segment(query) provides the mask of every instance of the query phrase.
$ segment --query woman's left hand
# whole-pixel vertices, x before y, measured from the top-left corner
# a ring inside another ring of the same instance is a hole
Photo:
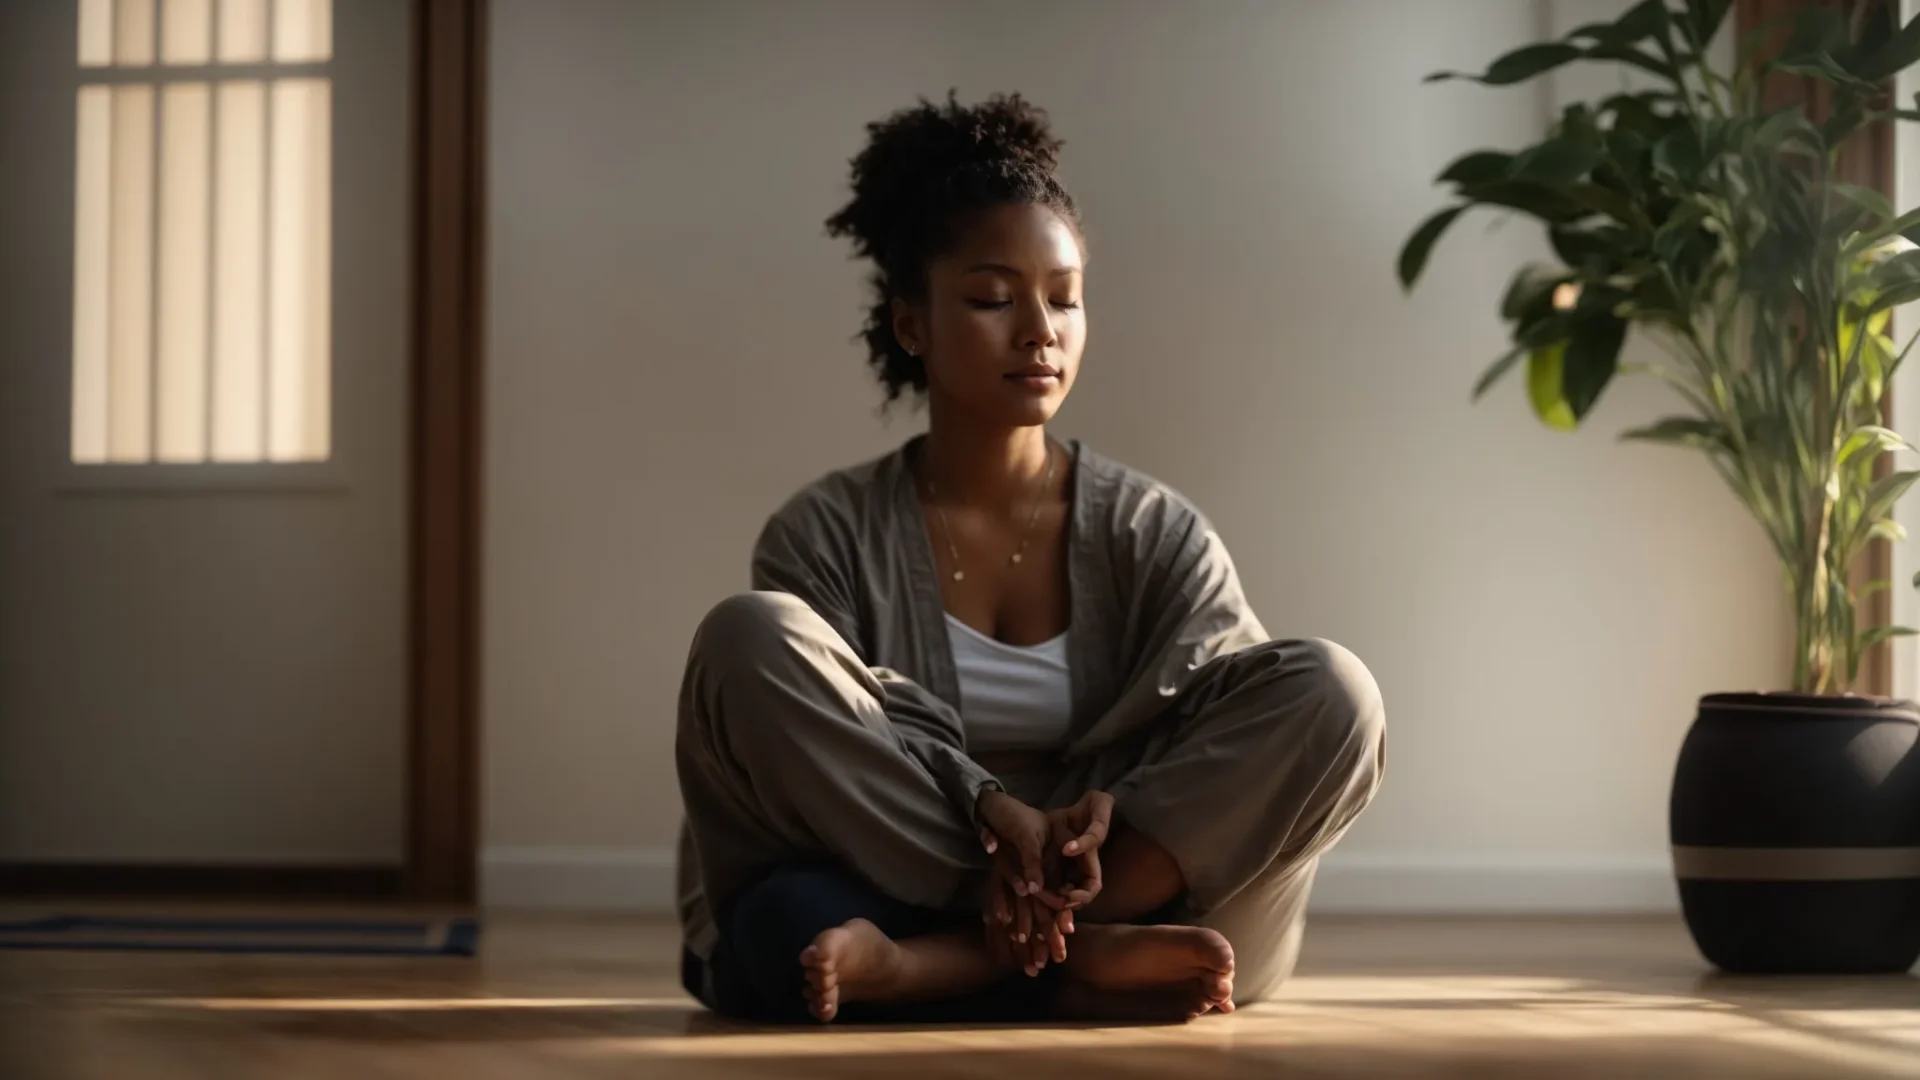
[[[1058,851],[1065,861],[1061,865],[1063,880],[1060,887],[1069,910],[1086,906],[1101,891],[1102,879],[1098,853],[1109,835],[1114,801],[1111,794],[1091,789],[1073,805],[1048,812],[1047,816],[1051,843],[1058,845]]]

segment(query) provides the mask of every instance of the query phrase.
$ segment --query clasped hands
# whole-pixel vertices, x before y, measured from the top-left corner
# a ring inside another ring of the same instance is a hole
[[[975,806],[981,841],[994,860],[982,906],[988,948],[999,960],[1034,976],[1049,962],[1060,963],[1067,959],[1066,936],[1074,932],[1074,912],[1087,906],[1102,889],[1099,851],[1108,836],[1114,799],[1104,791],[1089,791],[1071,806],[1043,812],[1000,790],[984,792]]]

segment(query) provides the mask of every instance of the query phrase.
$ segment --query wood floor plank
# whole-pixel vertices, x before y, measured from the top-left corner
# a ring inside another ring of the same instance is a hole
[[[480,958],[304,958],[145,953],[0,952],[0,1077],[15,1080],[171,1080],[176,1078],[570,1080],[609,1077],[995,1078],[1037,1073],[1114,1080],[1170,1076],[1199,1080],[1233,1077],[1920,1077],[1920,981],[1911,977],[1758,979],[1717,976],[1702,964],[1674,919],[1320,919],[1310,929],[1299,973],[1277,1000],[1180,1027],[1037,1026],[928,1029],[758,1029],[705,1015],[678,989],[674,928],[656,919],[499,914],[489,917]]]

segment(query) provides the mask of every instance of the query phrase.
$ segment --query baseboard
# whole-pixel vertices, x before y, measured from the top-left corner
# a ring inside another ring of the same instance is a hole
[[[1581,858],[1433,856],[1334,853],[1321,862],[1310,907],[1315,914],[1513,914],[1554,915],[1661,913],[1678,911],[1677,895],[1666,856]],[[487,907],[670,913],[674,910],[674,852],[669,848],[491,848],[481,854],[482,901]]]
[[[1324,914],[1463,914],[1561,915],[1670,913],[1679,911],[1678,895],[1667,856],[1545,857],[1504,856],[1500,857],[1340,853],[1336,850],[1321,862],[1309,909]]]
[[[675,910],[675,854],[672,848],[560,848],[504,847],[484,849],[481,854],[481,902],[485,907],[563,910],[671,913]]]
[[[0,898],[179,898],[343,900],[394,900],[403,895],[404,870],[401,866],[373,864],[157,863],[53,861],[0,861]]]

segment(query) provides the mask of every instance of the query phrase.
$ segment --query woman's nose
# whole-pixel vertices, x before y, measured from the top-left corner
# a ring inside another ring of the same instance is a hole
[[[1029,349],[1048,348],[1058,345],[1058,337],[1052,322],[1052,314],[1045,300],[1020,305],[1024,314],[1019,329],[1020,347]]]

